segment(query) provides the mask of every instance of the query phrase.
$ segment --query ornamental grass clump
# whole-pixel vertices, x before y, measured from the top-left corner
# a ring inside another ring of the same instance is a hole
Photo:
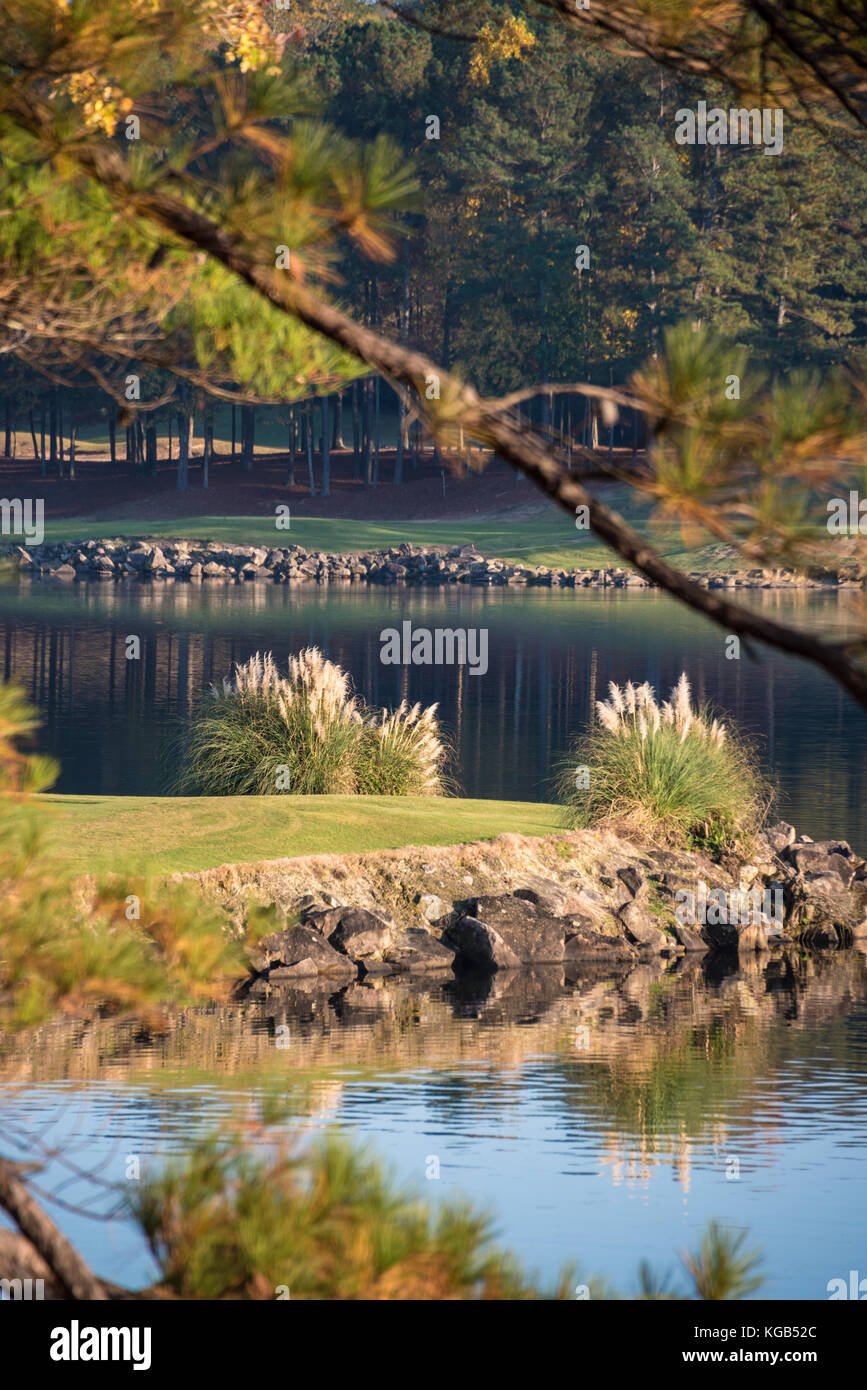
[[[382,710],[379,716],[365,720],[360,740],[357,763],[358,791],[369,794],[435,795],[443,791],[442,771],[444,748],[437,722],[435,705],[424,708],[418,703],[411,707],[404,700],[396,711]]]
[[[575,746],[571,757],[561,765],[557,786],[572,826],[581,827],[616,820],[638,829],[666,830],[678,839],[718,849],[758,829],[771,794],[757,766],[755,753],[746,740],[713,717],[706,707],[693,708],[688,676],[682,674],[668,701],[658,703],[651,685],[609,685],[609,699],[596,702],[597,724]]]
[[[285,675],[279,671],[270,654],[257,654],[241,666],[203,701],[184,740],[183,768],[177,789],[206,795],[349,794],[433,795],[442,793],[446,748],[439,735],[435,705],[425,708],[403,704],[395,711],[370,712],[352,692],[348,676],[314,647],[290,657]]]

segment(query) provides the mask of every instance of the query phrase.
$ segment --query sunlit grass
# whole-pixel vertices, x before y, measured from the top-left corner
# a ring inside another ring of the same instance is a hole
[[[76,872],[193,872],[233,862],[247,862],[320,853],[354,853],[399,848],[406,845],[450,845],[514,833],[536,836],[558,833],[563,811],[555,805],[451,798],[332,795],[309,797],[286,794],[275,797],[173,797],[46,795],[35,798],[35,814],[44,833],[47,851]]]

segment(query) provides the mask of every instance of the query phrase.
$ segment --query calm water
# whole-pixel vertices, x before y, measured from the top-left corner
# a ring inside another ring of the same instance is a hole
[[[63,1199],[51,1212],[103,1275],[134,1286],[155,1276],[145,1247],[128,1220],[99,1221],[68,1210],[71,1204],[104,1214],[116,1202],[128,1155],[139,1155],[146,1170],[219,1122],[250,1123],[264,1098],[284,1098],[287,1130],[306,1139],[336,1128],[387,1157],[400,1177],[434,1200],[463,1194],[494,1213],[502,1240],[546,1280],[569,1261],[631,1293],[640,1259],[677,1271],[677,1251],[694,1246],[711,1218],[745,1230],[765,1255],[766,1295],[824,1299],[828,1280],[867,1269],[864,1150],[867,1139],[867,966],[856,952],[816,960],[761,967],[639,965],[627,975],[566,981],[558,970],[495,977],[484,994],[450,981],[416,995],[396,984],[178,1015],[159,1038],[132,1027],[57,1021],[0,1053],[0,1119],[5,1151],[32,1158],[34,1137],[48,1154],[41,1186]],[[839,835],[867,848],[867,812],[861,798],[867,721],[830,682],[804,665],[765,653],[760,663],[725,660],[723,636],[657,595],[481,590],[401,591],[268,587],[38,585],[0,589],[4,674],[24,684],[45,715],[42,744],[61,760],[63,792],[147,794],[163,789],[165,740],[205,688],[259,648],[284,655],[312,642],[345,667],[370,703],[439,700],[465,793],[476,797],[546,799],[549,770],[610,680],[647,680],[666,693],[684,668],[698,691],[755,735],[780,789],[779,811],[813,836]],[[452,668],[388,668],[379,662],[380,631],[409,617],[416,626],[487,627],[490,670],[479,678]],[[845,609],[837,597],[764,594],[752,600],[781,617],[842,631]],[[125,638],[141,637],[142,660],[124,659]],[[72,1180],[52,1153],[60,1151],[87,1176]],[[291,1047],[277,1050],[275,1029],[289,1023]],[[431,1157],[440,1160],[440,1179],[425,1180]]]
[[[754,734],[780,792],[778,812],[815,838],[834,835],[867,847],[867,805],[861,793],[867,756],[867,717],[826,677],[805,664],[763,651],[760,661],[726,659],[724,635],[659,594],[480,589],[392,590],[261,585],[49,585],[22,580],[18,588],[0,590],[0,643],[5,675],[21,681],[44,713],[43,743],[62,763],[61,792],[148,795],[166,789],[164,749],[177,720],[189,717],[194,697],[258,649],[271,649],[279,659],[306,644],[317,644],[350,673],[360,693],[372,704],[397,704],[402,697],[437,702],[457,755],[456,774],[467,796],[546,801],[552,764],[588,720],[593,699],[604,694],[608,681],[647,680],[666,694],[684,669],[698,692]],[[380,661],[380,631],[406,619],[425,627],[480,627],[489,630],[489,670],[481,677],[455,667],[385,666]],[[843,628],[847,598],[831,595],[767,593],[751,597],[769,614],[832,632]],[[141,637],[141,660],[125,660],[125,637]]]
[[[695,1247],[710,1218],[747,1231],[764,1256],[765,1297],[825,1299],[828,1280],[867,1268],[864,1153],[867,1140],[867,968],[861,955],[842,953],[816,961],[722,975],[721,967],[642,965],[622,976],[565,982],[557,969],[496,977],[486,995],[444,984],[415,996],[406,987],[352,988],[335,997],[296,994],[291,1001],[182,1014],[159,1039],[129,1028],[56,1022],[0,1056],[0,1114],[7,1153],[24,1131],[122,1192],[128,1156],[138,1154],[145,1172],[221,1120],[241,1125],[255,1118],[262,1098],[284,1097],[288,1117],[279,1126],[305,1143],[331,1129],[369,1143],[415,1191],[435,1201],[461,1195],[494,1212],[502,1240],[547,1281],[568,1261],[630,1294],[641,1258],[677,1273],[677,1251]],[[51,1212],[100,1272],[121,1282],[142,1285],[155,1275],[143,1242],[126,1219],[107,1224],[68,1212],[70,1203],[105,1212],[117,1199],[50,1160],[39,1185],[64,1199]],[[277,1050],[274,1029],[288,1020],[291,1046]],[[441,1163],[438,1181],[424,1176],[433,1156]],[[585,1027],[590,1046],[575,1046]]]

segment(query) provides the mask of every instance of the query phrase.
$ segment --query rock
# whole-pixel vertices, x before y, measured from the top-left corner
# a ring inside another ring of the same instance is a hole
[[[678,943],[688,952],[707,952],[708,947],[699,934],[694,932],[690,928],[679,923],[675,923],[673,927],[673,934]]]
[[[440,897],[434,894],[421,894],[418,899],[418,907],[422,915],[427,921],[434,922],[448,915],[452,909]]]
[[[565,926],[562,918],[553,915],[537,904],[512,894],[475,898],[473,915],[493,928],[522,963],[556,963],[563,960],[565,944]]]
[[[764,927],[760,922],[739,927],[737,934],[737,948],[740,954],[759,951],[767,951],[768,945]]]
[[[567,965],[581,962],[585,960],[635,961],[639,956],[636,948],[619,935],[608,936],[595,930],[589,919],[580,919],[581,924],[577,925],[578,919],[572,919],[578,929],[567,928],[567,937],[564,950],[564,959]]]
[[[310,956],[306,956],[290,966],[274,966],[268,972],[268,980],[277,982],[291,979],[318,976],[320,972],[318,963]]]
[[[492,970],[514,968],[521,965],[521,960],[492,926],[471,916],[465,915],[447,929],[442,938],[443,944],[455,950],[458,964],[470,968]]]
[[[818,878],[834,873],[840,878],[845,888],[849,887],[854,877],[856,865],[851,856],[851,851],[846,843],[830,841],[806,845],[794,845],[789,852],[789,857],[800,873]]]
[[[360,971],[363,978],[378,978],[392,976],[395,972],[394,966],[385,961],[371,957],[367,957],[358,962]]]
[[[532,903],[551,916],[561,916],[575,909],[577,901],[575,894],[556,881],[547,879],[537,874],[528,877],[525,885],[514,890],[514,897]]]
[[[400,969],[412,972],[423,972],[445,970],[452,970],[455,958],[455,950],[440,941],[428,931],[422,928],[409,928],[402,932],[396,932],[392,942],[385,950],[384,957],[389,963]]]
[[[634,899],[639,896],[642,889],[646,889],[646,882],[644,878],[634,866],[630,865],[617,870],[617,876],[626,887]]]
[[[628,938],[641,948],[660,952],[671,948],[671,943],[668,937],[656,926],[651,917],[637,902],[632,901],[620,908],[618,915]]]
[[[338,922],[328,936],[329,945],[354,960],[383,959],[385,952],[393,945],[394,927],[365,909],[352,907],[335,909],[340,914]]]
[[[714,923],[706,922],[701,929],[701,937],[708,945],[715,949],[727,950],[732,949],[737,950],[739,929],[737,924],[725,922]]]
[[[804,880],[804,889],[808,897],[815,898],[830,898],[839,899],[848,894],[846,882],[834,873],[827,873],[823,875],[811,875]]]
[[[796,828],[782,820],[772,827],[764,830],[764,836],[773,851],[778,854],[793,844],[796,838]]]
[[[301,920],[316,929],[327,940],[339,924],[343,907],[333,908],[324,906],[320,901],[300,910]]]
[[[295,973],[306,974],[316,973],[354,978],[357,972],[355,967],[349,960],[326,942],[318,931],[306,924],[293,926],[262,939],[251,954],[252,967],[261,975],[277,978],[276,971],[292,971],[292,967],[300,967]]]
[[[825,949],[835,949],[840,945],[841,939],[840,931],[832,924],[826,923],[808,929],[802,933],[802,941],[811,947]]]

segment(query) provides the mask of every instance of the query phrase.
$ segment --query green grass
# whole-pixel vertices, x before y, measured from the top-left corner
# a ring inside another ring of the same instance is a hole
[[[445,845],[490,838],[505,832],[542,836],[562,829],[562,809],[550,804],[420,797],[356,796],[206,797],[126,797],[43,795],[36,799],[48,851],[76,873],[197,871],[227,863],[324,853],[352,853],[414,845]]]
[[[500,519],[476,520],[365,522],[344,518],[292,517],[290,530],[276,530],[274,516],[180,517],[165,519],[84,518],[47,522],[46,541],[149,537],[277,546],[295,543],[312,552],[343,553],[388,549],[405,542],[423,546],[448,546],[473,542],[482,554],[512,562],[561,568],[594,567],[620,564],[618,557],[588,532],[576,530],[569,517],[552,507],[536,515]],[[731,568],[731,562],[721,561],[710,546],[687,552],[675,524],[652,528],[652,540],[674,564],[697,568]],[[606,500],[643,531],[646,508],[637,504],[630,489],[618,488],[606,493]],[[536,493],[524,485],[515,488],[515,504],[536,501]]]

